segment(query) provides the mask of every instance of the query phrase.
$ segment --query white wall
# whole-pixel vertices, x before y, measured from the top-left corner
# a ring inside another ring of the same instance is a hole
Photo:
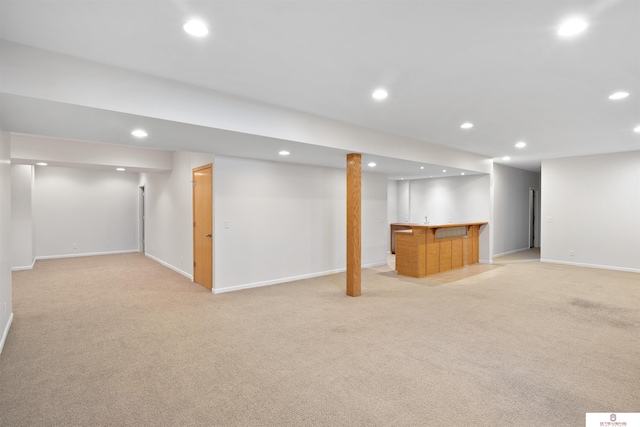
[[[11,167],[11,177],[12,201],[11,205],[12,215],[12,237],[11,241],[12,259],[12,264],[13,270],[28,269],[32,268],[36,257],[33,213],[34,181],[34,167],[31,165],[21,165],[13,164]]]
[[[386,256],[389,247],[388,238],[389,237],[387,217],[388,182],[387,176],[380,173],[362,172],[362,222],[361,226],[362,238],[362,265],[367,266],[373,265],[386,264]],[[345,234],[343,245],[346,254],[346,236]],[[346,171],[342,185],[346,188]],[[346,223],[346,208],[344,222]],[[346,269],[346,257],[344,263]]]
[[[542,162],[542,234],[541,257],[542,261],[640,272],[640,151],[547,160]]]
[[[412,180],[410,188],[410,222],[424,224],[426,214],[430,224],[462,223],[469,222],[489,221],[490,204],[489,197],[489,175],[478,175],[431,179]]]
[[[387,181],[387,224],[395,223],[399,222],[398,217],[398,181],[392,180]],[[390,233],[387,233],[387,240],[386,244],[387,248],[390,248]]]
[[[8,133],[4,132],[0,129],[0,353],[1,353],[5,342],[13,319],[12,306],[11,250],[11,172],[10,149],[10,137]]]
[[[37,166],[35,171],[34,206],[34,227],[37,257],[42,258],[138,251],[138,174],[134,173],[88,169],[79,169]]]
[[[540,174],[498,164],[494,164],[494,181],[493,234],[493,245],[494,257],[503,254],[530,248],[530,216],[529,193],[530,188],[540,189]]]
[[[397,185],[396,197],[397,215],[397,222],[411,222],[411,210],[410,212],[411,204],[411,180],[398,180],[400,181],[395,181]]]
[[[175,152],[172,156],[172,171],[163,173],[149,173],[141,174],[139,185],[145,185],[145,232],[146,240],[145,251],[148,256],[189,278],[193,278],[193,225],[192,202],[192,169],[204,165],[214,163],[214,155],[183,152]]]
[[[344,270],[346,265],[346,177],[345,170],[224,157],[217,157],[215,167],[215,291],[220,292],[287,281]],[[362,196],[362,265],[382,264],[386,263],[387,229],[387,176],[371,173],[363,173]]]

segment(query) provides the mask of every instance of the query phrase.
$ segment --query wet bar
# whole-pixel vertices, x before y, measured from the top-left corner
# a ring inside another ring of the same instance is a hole
[[[427,225],[403,223],[391,223],[391,253],[395,252],[396,258],[395,264],[398,274],[418,278],[474,264],[479,262],[479,232],[481,226],[487,224],[486,222],[475,222],[471,223],[434,225]]]

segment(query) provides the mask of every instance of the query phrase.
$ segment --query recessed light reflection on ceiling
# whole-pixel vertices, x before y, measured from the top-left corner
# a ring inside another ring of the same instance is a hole
[[[49,165],[45,162],[37,162],[36,165],[41,166],[46,166]]]
[[[141,129],[137,129],[133,131],[132,130],[131,134],[136,137],[141,138],[147,137],[148,136],[147,132]]]
[[[125,168],[119,167],[115,169],[118,171],[125,171]]]
[[[633,130],[635,131],[633,132],[640,133],[640,125],[636,126]]]
[[[183,27],[184,31],[193,36],[198,37],[203,37],[207,35],[209,31],[205,24],[203,22],[196,19],[193,19],[185,23]]]
[[[464,171],[463,173],[462,171],[461,175],[465,175]]]
[[[508,161],[512,158],[509,156],[505,156],[501,158],[503,159],[501,160],[506,161]]]
[[[445,169],[443,169],[442,172],[445,173],[448,171]]]
[[[286,156],[290,155],[290,152],[285,150],[283,150],[278,153],[278,154],[282,156]]]
[[[460,127],[463,129],[469,129],[473,127],[474,126],[473,124],[469,122],[467,122],[463,123]]]
[[[562,37],[570,37],[578,34],[584,31],[588,26],[587,21],[580,17],[574,17],[564,20],[558,29],[557,34]]]
[[[380,89],[376,89],[372,94],[372,97],[377,100],[383,100],[387,98],[388,97],[388,93],[385,89],[381,88],[378,88]]]
[[[618,100],[623,99],[629,96],[629,92],[619,91],[612,94],[608,97],[608,99],[613,100]]]
[[[526,142],[522,141],[518,142],[515,145],[516,148],[523,148],[527,145]]]
[[[424,166],[421,166],[420,169],[423,170],[424,170]]]
[[[371,167],[375,167],[376,165],[376,163],[375,162],[372,162],[368,163],[368,166]]]

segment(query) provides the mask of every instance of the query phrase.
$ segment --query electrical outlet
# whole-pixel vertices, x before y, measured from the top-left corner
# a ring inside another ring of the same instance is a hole
[[[72,246],[72,247],[75,251],[77,248],[77,244],[74,243]]]
[[[570,250],[569,253],[569,254],[571,257],[575,256],[575,252],[574,250]]]
[[[229,220],[225,220],[224,223],[224,227],[225,229],[229,229],[231,226],[231,221]]]

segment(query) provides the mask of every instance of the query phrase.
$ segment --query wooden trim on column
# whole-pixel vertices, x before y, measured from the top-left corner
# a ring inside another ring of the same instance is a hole
[[[346,216],[347,223],[346,225],[347,245],[346,256],[347,260],[346,285],[346,295],[356,297],[361,295],[361,190],[361,155],[356,153],[347,154],[347,189],[346,193],[347,197],[346,205],[347,209]]]

